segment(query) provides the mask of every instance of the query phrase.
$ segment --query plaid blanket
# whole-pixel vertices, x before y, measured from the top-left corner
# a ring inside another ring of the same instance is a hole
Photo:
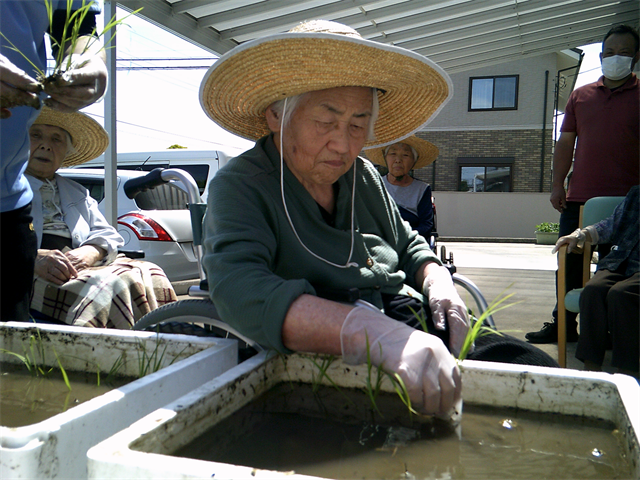
[[[153,263],[130,259],[120,255],[114,262],[106,266],[91,267],[79,272],[77,277],[60,286],[53,284],[35,275],[30,308],[61,322],[75,326],[128,329],[144,315],[162,305],[176,301],[177,297],[171,283],[162,269]]]

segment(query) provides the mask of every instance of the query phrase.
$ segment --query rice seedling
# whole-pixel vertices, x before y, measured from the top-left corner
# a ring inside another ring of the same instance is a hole
[[[334,361],[336,356],[330,355],[328,356],[316,354],[313,358],[309,359],[317,369],[319,374],[317,377],[313,372],[312,375],[312,392],[316,394],[321,384],[322,378],[326,378],[332,385],[339,390],[339,388],[327,373],[327,370]]]
[[[156,338],[155,345],[151,353],[148,353],[145,344],[141,339],[137,339],[138,349],[138,377],[141,378],[152,373],[156,372],[162,368],[173,364],[187,348],[186,345],[166,366],[164,361],[168,346],[168,342],[160,340],[159,333],[156,333]],[[160,349],[162,344],[165,348]]]
[[[27,348],[23,343],[23,355],[4,349],[0,349],[0,352],[13,356],[19,359],[33,376],[39,376],[46,377],[55,369],[46,366],[46,350],[39,329],[35,328],[35,334],[29,335],[29,344]],[[65,384],[70,391],[71,389],[69,379],[60,359],[55,349],[52,349],[56,359],[58,367],[61,372]]]
[[[36,79],[40,91],[44,90],[46,85],[58,82],[65,72],[82,67],[91,58],[107,48],[115,36],[117,26],[121,24],[131,15],[137,14],[142,8],[134,11],[118,21],[115,15],[108,21],[103,30],[99,32],[94,28],[90,36],[80,34],[80,28],[96,0],[83,0],[81,6],[76,10],[72,10],[74,0],[67,0],[65,21],[61,38],[57,39],[49,34],[52,50],[54,54],[55,66],[49,75],[41,69],[26,55],[17,48],[15,44],[4,33],[0,32],[0,36],[8,43],[7,48],[20,54],[33,68],[36,73]],[[48,32],[52,32],[54,10],[52,0],[44,0],[50,27]],[[95,44],[101,40],[110,30],[114,30],[113,35],[99,48],[95,48]],[[35,98],[26,105],[36,109],[40,108],[39,99]],[[74,52],[73,56],[67,56],[67,52]],[[21,106],[16,104],[7,107]]]

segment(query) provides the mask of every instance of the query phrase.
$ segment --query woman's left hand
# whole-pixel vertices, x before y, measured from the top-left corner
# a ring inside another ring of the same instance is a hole
[[[90,245],[86,245],[64,253],[78,272],[94,265],[104,257],[105,253],[103,249]]]
[[[428,297],[430,309],[431,309],[435,326],[438,330],[445,330],[447,325],[449,329],[449,348],[455,357],[459,355],[467,335],[469,328],[469,321],[466,307],[459,295],[454,285],[449,271],[444,267],[440,267],[430,270],[426,277],[423,286],[423,293]]]

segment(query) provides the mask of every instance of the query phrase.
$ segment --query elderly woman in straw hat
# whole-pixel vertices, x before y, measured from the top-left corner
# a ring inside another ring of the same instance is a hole
[[[435,115],[452,95],[451,80],[441,68],[422,56],[406,50],[362,39],[354,29],[332,22],[312,20],[287,33],[275,35],[242,44],[221,57],[206,73],[200,88],[200,104],[211,119],[231,132],[256,141],[255,147],[230,161],[211,181],[204,224],[204,265],[209,279],[210,295],[222,319],[255,341],[282,352],[297,351],[339,355],[349,364],[371,363],[401,376],[417,409],[428,414],[448,414],[461,396],[461,374],[451,353],[459,353],[469,326],[465,305],[457,294],[449,273],[422,238],[403,221],[373,164],[357,156],[364,147],[384,146],[409,135]],[[412,308],[428,317],[430,334],[416,329]]]
[[[82,113],[63,113],[44,107],[30,130],[30,158],[25,173],[34,193],[33,206],[34,227],[38,241],[33,293],[30,306],[32,315],[37,319],[81,326],[128,328],[144,314],[160,305],[176,300],[175,292],[163,271],[153,263],[117,258],[118,248],[124,244],[123,239],[99,211],[97,203],[83,186],[56,173],[59,168],[77,165],[95,158],[104,152],[109,141],[106,131],[94,120]]]
[[[398,206],[402,218],[408,222],[412,228],[428,240],[434,227],[434,221],[431,186],[425,182],[414,178],[410,174],[411,170],[422,168],[434,162],[438,155],[439,151],[437,147],[431,143],[416,136],[411,136],[397,143],[381,148],[367,150],[366,155],[372,162],[387,167],[389,173],[383,177],[386,188]]]

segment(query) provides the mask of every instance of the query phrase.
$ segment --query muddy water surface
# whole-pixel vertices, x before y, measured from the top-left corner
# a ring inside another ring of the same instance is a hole
[[[105,383],[105,375],[101,375],[101,385],[98,387],[98,380],[95,374],[75,372],[67,372],[72,390],[68,389],[59,370],[55,370],[45,377],[36,377],[30,374],[27,369],[3,364],[0,376],[0,425],[8,427],[19,427],[34,424],[74,407],[84,402],[132,381],[132,379],[120,377]]]
[[[410,419],[406,410],[399,411],[397,397],[377,398],[382,417],[360,406],[371,404],[360,392],[324,388],[314,393],[309,385],[282,384],[215,426],[174,454],[178,456],[337,479],[599,479],[632,478],[631,466],[625,457],[621,435],[611,424],[573,417],[465,405],[461,425],[456,427],[440,421]]]

